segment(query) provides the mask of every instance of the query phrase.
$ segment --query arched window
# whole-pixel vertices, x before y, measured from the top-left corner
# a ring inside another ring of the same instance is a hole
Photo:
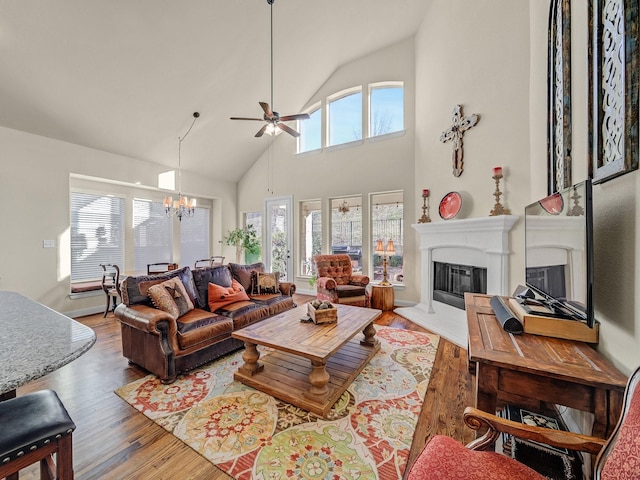
[[[303,121],[298,121],[298,131],[302,134],[298,138],[298,153],[306,152],[319,149],[322,147],[322,125],[321,121],[322,117],[322,113],[321,104],[319,103],[312,107],[309,111],[310,118]]]
[[[329,98],[328,103],[328,146],[338,145],[362,139],[362,88],[359,86],[352,89],[342,91]]]
[[[383,82],[369,85],[369,137],[374,137],[404,130],[404,93],[403,82]]]

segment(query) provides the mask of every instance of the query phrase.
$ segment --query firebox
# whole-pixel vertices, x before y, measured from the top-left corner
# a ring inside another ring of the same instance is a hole
[[[567,290],[565,276],[565,265],[552,265],[554,266],[532,267],[526,268],[526,279],[527,283],[541,290],[541,291],[550,293],[554,298],[559,299],[567,298]]]
[[[487,282],[487,269],[478,267],[437,262],[434,262],[434,281],[433,300],[439,301],[464,310],[465,306],[464,297],[464,292],[481,293],[486,294]]]

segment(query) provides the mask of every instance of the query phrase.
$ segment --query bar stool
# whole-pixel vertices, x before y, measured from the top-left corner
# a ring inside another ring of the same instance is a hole
[[[40,462],[40,479],[73,480],[72,433],[76,427],[56,393],[51,390],[43,390],[0,402],[0,471],[0,478],[17,479],[20,470],[36,462]],[[56,462],[52,459],[56,453]]]

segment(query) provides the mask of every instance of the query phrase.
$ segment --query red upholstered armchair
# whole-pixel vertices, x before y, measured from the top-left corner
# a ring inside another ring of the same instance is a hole
[[[330,255],[317,255],[312,258],[316,267],[317,277],[316,287],[318,299],[329,301],[333,303],[346,304],[357,306],[366,306],[367,302],[366,299],[365,287],[369,282],[369,277],[362,275],[353,275],[351,259],[348,254],[332,254]]]
[[[501,454],[482,450],[491,446],[502,432],[521,438],[537,441],[552,446],[597,454],[594,469],[593,480],[627,480],[640,478],[640,367],[629,377],[620,420],[608,440],[562,431],[530,426],[500,418],[473,408],[466,408],[464,415],[464,422],[473,429],[488,428],[488,432],[465,447],[448,436],[437,435],[430,439],[405,476],[405,480],[440,479],[493,480],[503,479],[516,480],[542,480],[546,478],[523,464]]]

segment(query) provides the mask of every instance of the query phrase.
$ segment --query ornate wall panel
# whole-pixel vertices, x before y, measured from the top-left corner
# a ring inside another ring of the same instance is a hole
[[[549,20],[548,110],[548,193],[550,194],[571,185],[571,84],[570,80],[571,70],[571,23],[570,0],[551,0]]]
[[[638,90],[639,68],[637,43],[638,39],[638,0],[590,0],[590,64],[591,74],[590,91],[591,105],[590,138],[592,147],[590,163],[590,174],[594,183],[600,183],[638,168]]]

